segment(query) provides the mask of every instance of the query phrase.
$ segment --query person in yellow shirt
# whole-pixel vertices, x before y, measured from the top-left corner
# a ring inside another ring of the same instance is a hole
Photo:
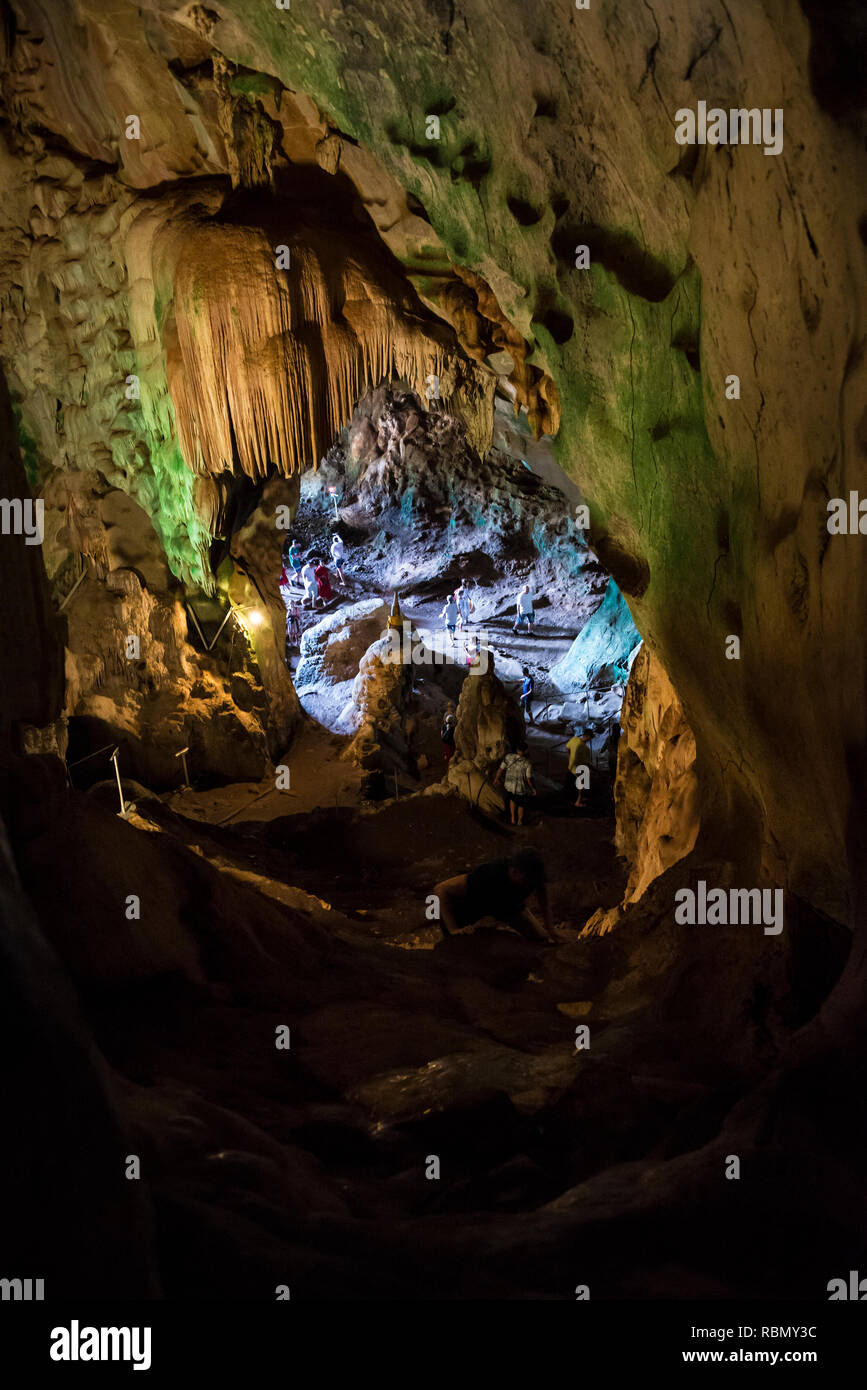
[[[579,769],[585,767],[589,769],[592,764],[592,756],[591,751],[584,737],[584,730],[577,728],[573,737],[565,744],[568,757],[568,773],[574,778],[577,791],[576,807],[581,806],[582,790],[581,782],[586,781],[586,777],[579,777]]]

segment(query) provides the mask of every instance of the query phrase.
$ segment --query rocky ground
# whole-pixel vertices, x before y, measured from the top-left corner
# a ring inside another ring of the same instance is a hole
[[[533,944],[488,921],[445,941],[424,917],[424,898],[440,875],[505,851],[519,838],[455,798],[418,796],[361,812],[342,807],[255,817],[223,827],[181,816],[157,798],[143,798],[127,823],[96,793],[57,800],[49,824],[21,850],[22,879],[49,937],[75,982],[103,1054],[126,1130],[122,1151],[139,1153],[155,1221],[158,1274],[166,1296],[271,1299],[278,1283],[305,1299],[573,1299],[575,1284],[589,1283],[592,1297],[651,1297],[808,1296],[836,1249],[833,1215],[852,1195],[845,1107],[827,1119],[841,1146],[837,1159],[823,1159],[823,1213],[804,1226],[799,1171],[779,1141],[780,1109],[773,1124],[735,1102],[773,1062],[791,1027],[808,1016],[840,965],[839,945],[815,955],[815,938],[792,972],[788,944],[746,934],[678,928],[671,921],[672,872],[662,878],[609,937],[579,939],[578,928],[593,907],[620,899],[624,877],[613,859],[611,822],[544,817],[519,840],[537,846],[550,866],[555,915],[566,926],[559,946]],[[750,1181],[725,1182],[726,1153],[739,1153]],[[130,891],[141,895],[141,919],[125,921],[122,905]],[[74,859],[81,873],[66,883],[49,866]],[[695,856],[675,876],[720,872]],[[288,1049],[274,1046],[283,1028],[290,1029]],[[796,1237],[791,1219],[793,1201],[802,1213]],[[590,1046],[575,1047],[582,1024]]]

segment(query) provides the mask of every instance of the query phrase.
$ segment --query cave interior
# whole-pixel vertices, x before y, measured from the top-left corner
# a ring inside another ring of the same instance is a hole
[[[1,1274],[38,1272],[55,1295],[132,1300],[697,1300],[826,1299],[836,1277],[867,1267],[864,1080],[867,711],[865,293],[865,21],[854,3],[828,11],[808,0],[659,0],[652,6],[476,0],[286,0],[0,1],[0,471],[3,692],[0,702],[0,867],[7,1116]],[[755,107],[760,138],[680,141],[674,113],[735,115]],[[474,871],[490,864],[515,898],[472,913]],[[545,879],[529,929],[520,908],[540,860]],[[523,747],[533,780],[509,783]]]

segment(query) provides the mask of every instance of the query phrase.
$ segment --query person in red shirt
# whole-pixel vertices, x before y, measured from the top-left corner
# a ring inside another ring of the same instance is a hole
[[[326,604],[333,596],[333,590],[331,584],[331,578],[329,570],[323,561],[319,560],[316,564],[314,572],[317,583],[318,597]]]

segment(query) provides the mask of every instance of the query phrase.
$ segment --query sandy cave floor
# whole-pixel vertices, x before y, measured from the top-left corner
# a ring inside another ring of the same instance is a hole
[[[577,930],[598,906],[613,906],[623,888],[612,845],[614,820],[595,811],[575,811],[555,782],[531,805],[523,829],[484,815],[456,796],[422,796],[406,774],[398,778],[399,797],[376,803],[360,803],[361,770],[337,757],[345,741],[309,721],[291,749],[291,791],[276,791],[271,776],[263,783],[237,783],[200,792],[181,791],[165,798],[166,804],[188,823],[193,840],[195,822],[204,823],[225,849],[225,859],[241,876],[252,875],[305,893],[370,926],[370,935],[402,945],[429,948],[441,939],[438,929],[424,919],[424,899],[439,879],[525,846],[537,848],[548,866],[555,920]],[[542,764],[546,742],[552,746],[552,773],[566,772],[559,730],[529,731],[535,764]],[[423,774],[429,783],[441,778],[442,761]]]

